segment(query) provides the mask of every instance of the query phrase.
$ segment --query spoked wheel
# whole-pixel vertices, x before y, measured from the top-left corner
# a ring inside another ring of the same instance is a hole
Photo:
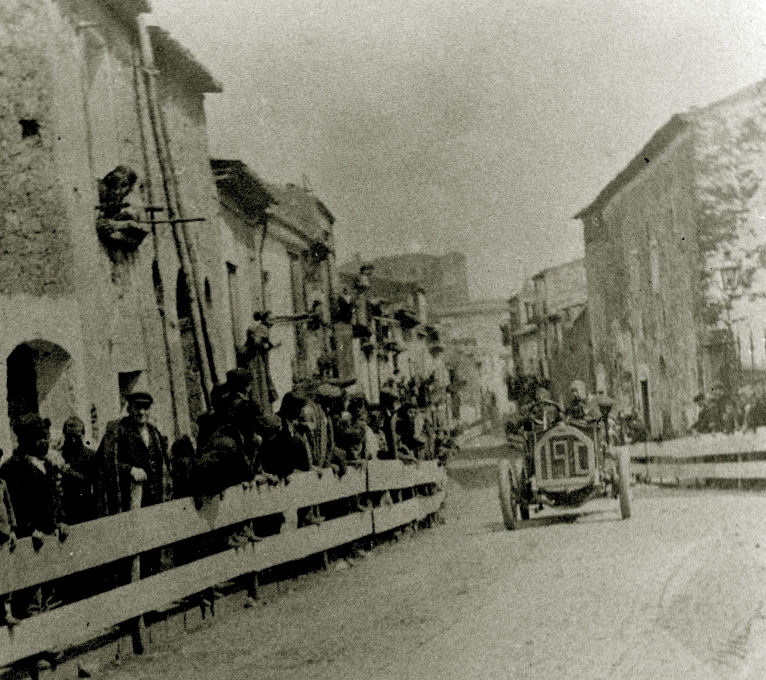
[[[499,498],[505,527],[509,530],[514,530],[519,528],[522,517],[522,510],[518,499],[516,474],[515,476],[510,461],[504,459],[500,461],[498,472]]]
[[[621,451],[618,456],[617,465],[619,491],[620,507],[622,519],[627,519],[631,517],[632,509],[632,500],[630,486],[630,459],[627,451]]]

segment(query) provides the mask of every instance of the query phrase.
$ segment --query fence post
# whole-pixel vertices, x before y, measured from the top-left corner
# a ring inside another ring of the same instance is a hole
[[[644,448],[644,453],[646,469],[646,483],[651,483],[650,470],[649,463],[648,444],[646,440],[643,442]]]
[[[737,489],[741,491],[742,485],[741,467],[742,459],[742,455],[740,452],[737,456],[737,464],[738,462],[737,471]]]
[[[135,626],[132,632],[133,644],[133,651],[137,654],[142,654],[146,648],[147,636],[145,624],[143,615],[139,615],[135,621]],[[133,481],[131,485],[130,512],[141,508],[143,488],[142,483]],[[131,583],[137,582],[141,579],[140,555],[135,555],[132,560],[131,569]]]

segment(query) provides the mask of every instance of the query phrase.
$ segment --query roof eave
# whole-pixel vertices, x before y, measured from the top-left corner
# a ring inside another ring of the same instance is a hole
[[[641,150],[601,191],[593,202],[573,216],[573,219],[582,219],[606,205],[617,192],[637,176],[648,164],[651,159],[661,152],[675,139],[688,128],[694,114],[676,114],[671,117],[669,121],[658,130]]]
[[[197,91],[201,93],[223,93],[223,86],[192,54],[192,53],[171,36],[169,32],[157,26],[147,26],[150,37],[155,59],[160,66],[164,65],[183,74],[190,85]]]
[[[142,13],[151,13],[152,9],[149,0],[102,0],[108,7],[124,17],[131,19]]]

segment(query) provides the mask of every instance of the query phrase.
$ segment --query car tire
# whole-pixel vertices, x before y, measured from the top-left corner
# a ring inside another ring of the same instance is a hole
[[[524,521],[529,520],[530,516],[530,506],[526,503],[520,503],[520,518]]]
[[[498,469],[498,476],[499,498],[505,528],[509,530],[514,530],[518,528],[521,519],[519,505],[516,499],[517,497],[510,461],[506,459],[502,459],[499,464]]]
[[[618,463],[617,470],[618,474],[619,494],[621,515],[623,520],[631,517],[632,511],[632,500],[630,486],[630,460],[628,451],[621,451],[618,455]]]

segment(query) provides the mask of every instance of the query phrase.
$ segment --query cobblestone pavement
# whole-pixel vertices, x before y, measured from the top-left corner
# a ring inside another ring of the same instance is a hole
[[[101,675],[111,680],[241,678],[339,679],[378,678],[528,678],[725,679],[766,677],[766,619],[766,494],[636,487],[633,520],[620,521],[617,501],[596,501],[563,519],[546,510],[517,532],[504,531],[494,486],[462,487],[452,480],[443,525],[377,548],[365,558],[334,563],[328,571],[308,574],[268,590],[265,604],[253,609],[231,608],[214,623]]]

